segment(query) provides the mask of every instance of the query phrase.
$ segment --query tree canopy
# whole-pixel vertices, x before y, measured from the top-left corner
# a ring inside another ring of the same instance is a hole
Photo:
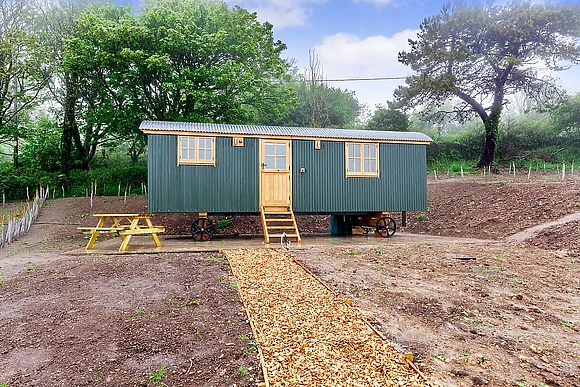
[[[463,122],[476,115],[483,121],[485,129],[485,143],[478,166],[487,166],[493,163],[498,137],[499,121],[508,95],[520,91],[539,105],[544,105],[561,97],[563,93],[557,87],[554,79],[547,75],[542,75],[541,69],[563,70],[580,61],[580,5],[565,6],[521,1],[513,1],[506,4],[467,5],[460,3],[444,6],[438,15],[426,18],[422,23],[417,38],[409,40],[410,50],[399,53],[399,62],[411,67],[415,74],[406,79],[407,85],[398,88],[395,93],[396,106],[408,108],[421,108],[426,118],[432,121],[450,118]],[[443,103],[448,100],[454,101],[450,109],[442,109]]]
[[[367,123],[367,129],[374,130],[397,131],[409,131],[409,120],[407,115],[401,112],[382,105],[378,105],[377,108]]]

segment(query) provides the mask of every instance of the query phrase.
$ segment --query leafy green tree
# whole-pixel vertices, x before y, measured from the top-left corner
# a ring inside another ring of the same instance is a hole
[[[258,22],[255,14],[238,7],[230,8],[223,2],[199,0],[154,0],[145,4],[135,21],[124,22],[117,30],[108,47],[98,47],[103,58],[96,57],[97,61],[105,61],[122,70],[116,74],[115,82],[130,98],[132,108],[139,110],[141,117],[149,119],[234,123],[254,123],[264,112],[280,117],[288,111],[287,97],[289,93],[284,82],[289,65],[280,55],[287,46],[273,38],[272,25]]]
[[[380,105],[378,105],[370,120],[367,122],[367,129],[375,130],[398,131],[409,131],[409,120],[407,115],[399,111]]]
[[[552,126],[554,129],[554,134],[559,137],[569,137],[577,139],[580,139],[580,92],[574,96],[568,98],[562,103],[551,109],[550,114],[552,122]]]
[[[39,97],[47,82],[49,72],[47,66],[48,53],[45,47],[40,44],[34,30],[34,22],[37,11],[32,1],[20,0],[1,0],[0,5],[0,144],[8,144],[12,146],[14,167],[18,167],[18,150],[19,138],[24,135],[19,125],[19,119],[32,107],[40,101]]]
[[[399,61],[411,67],[415,74],[407,79],[407,86],[399,87],[394,94],[397,105],[409,108],[420,106],[425,107],[429,119],[436,121],[444,117],[464,121],[475,115],[481,119],[485,128],[485,145],[477,166],[481,167],[493,164],[498,138],[498,127],[507,95],[520,91],[540,105],[557,100],[561,95],[552,78],[539,75],[536,69],[541,66],[553,70],[562,70],[580,58],[580,6],[575,5],[563,6],[546,3],[513,1],[507,4],[497,5],[488,2],[484,6],[457,4],[452,6],[446,5],[438,15],[424,19],[417,38],[409,41],[411,50],[399,53]],[[454,100],[451,109],[439,109],[446,100]]]

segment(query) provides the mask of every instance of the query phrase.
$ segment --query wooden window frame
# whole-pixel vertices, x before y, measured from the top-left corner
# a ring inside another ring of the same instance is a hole
[[[202,165],[215,166],[215,137],[201,136],[178,136],[177,152],[178,154],[178,165]],[[210,149],[211,151],[211,159],[199,159],[199,141],[202,139],[211,141],[211,148],[204,147],[203,149],[207,150]],[[187,147],[186,149],[190,150],[194,150],[194,159],[187,158],[183,158],[182,155],[183,148],[182,143],[182,139],[195,140],[194,148]]]
[[[379,143],[361,142],[345,142],[345,161],[346,177],[359,177],[378,178],[380,177],[379,170]],[[364,146],[373,146],[375,149],[375,157],[373,158],[369,156],[367,157],[364,156]],[[349,152],[349,148],[350,144],[356,147],[359,147],[360,151],[359,152],[360,156],[350,155]],[[365,171],[365,161],[370,161],[368,162],[374,161],[375,167],[375,171]],[[349,171],[349,166],[351,159],[360,166],[360,171]]]

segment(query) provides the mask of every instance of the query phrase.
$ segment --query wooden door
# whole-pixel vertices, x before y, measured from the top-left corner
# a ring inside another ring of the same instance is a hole
[[[289,140],[267,140],[263,139],[261,142],[261,155],[260,159],[261,165],[261,169],[260,206],[291,206],[291,149]]]

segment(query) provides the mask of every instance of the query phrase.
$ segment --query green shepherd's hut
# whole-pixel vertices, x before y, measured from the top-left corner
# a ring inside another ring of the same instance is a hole
[[[426,146],[433,140],[423,133],[293,127],[257,126],[155,121],[143,121],[139,128],[148,136],[148,208],[150,212],[190,212],[200,214],[192,226],[192,235],[199,240],[207,240],[213,235],[213,226],[207,218],[208,214],[260,214],[266,243],[272,238],[286,235],[301,240],[293,214],[331,214],[331,234],[349,233],[349,228],[358,224],[368,231],[374,227],[380,236],[391,236],[397,227],[387,212],[403,212],[403,223],[406,211],[425,211],[427,206]]]

